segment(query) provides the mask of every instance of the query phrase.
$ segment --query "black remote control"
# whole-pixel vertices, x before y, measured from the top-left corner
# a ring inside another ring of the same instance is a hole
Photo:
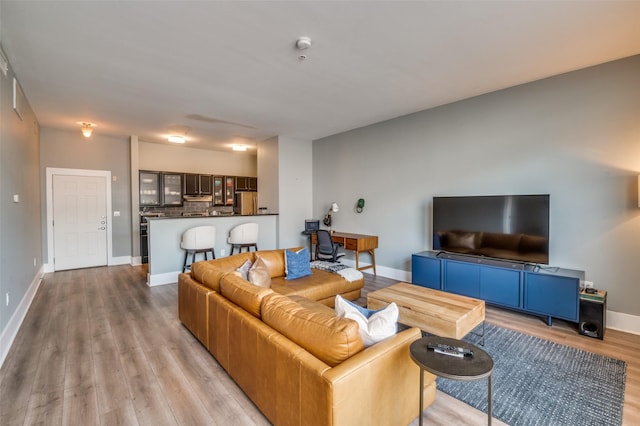
[[[467,348],[453,346],[445,344],[437,343],[439,344],[428,344],[426,348],[431,349],[439,353],[443,353],[452,355],[456,354],[463,357],[473,357],[473,351]]]

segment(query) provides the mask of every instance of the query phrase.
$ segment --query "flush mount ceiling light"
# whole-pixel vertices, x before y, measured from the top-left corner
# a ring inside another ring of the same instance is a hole
[[[232,145],[232,149],[233,151],[237,151],[242,152],[247,151],[247,146],[245,145]]]
[[[187,133],[191,130],[191,127],[183,125],[178,124],[174,124],[169,127],[167,134],[169,135],[167,138],[168,142],[173,143],[180,144],[184,144],[186,141],[186,137]]]
[[[79,124],[81,128],[82,135],[86,138],[90,138],[92,134],[93,128],[96,127],[96,124],[88,122],[79,122],[76,124]]]

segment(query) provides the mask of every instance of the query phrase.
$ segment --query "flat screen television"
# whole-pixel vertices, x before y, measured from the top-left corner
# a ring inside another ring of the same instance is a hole
[[[456,196],[433,198],[432,228],[433,232],[433,249],[447,253],[455,253],[536,264],[549,264],[549,228],[550,196],[546,194],[533,195]]]

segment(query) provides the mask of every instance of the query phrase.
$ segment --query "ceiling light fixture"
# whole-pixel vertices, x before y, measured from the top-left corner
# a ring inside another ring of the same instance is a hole
[[[168,130],[167,134],[169,135],[167,138],[168,142],[172,143],[181,144],[185,144],[186,140],[187,133],[191,130],[191,127],[183,125],[175,124],[177,125],[171,125]]]
[[[243,152],[247,151],[247,146],[245,145],[232,145],[232,150],[235,151]]]
[[[81,127],[81,131],[84,137],[86,138],[90,138],[92,134],[94,126],[95,127],[97,126],[93,123],[87,122],[78,122],[78,123]]]

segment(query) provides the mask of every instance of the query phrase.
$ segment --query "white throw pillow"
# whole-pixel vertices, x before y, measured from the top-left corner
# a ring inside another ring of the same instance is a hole
[[[251,260],[247,259],[241,266],[234,271],[236,275],[237,275],[244,279],[244,280],[248,280],[249,269],[250,270],[252,266],[252,264]]]
[[[358,306],[338,295],[335,300],[335,309],[337,316],[351,319],[357,322],[359,326],[359,333],[366,348],[397,333],[397,324],[399,316],[399,312],[396,304],[392,303],[380,310],[376,311],[369,310]]]

